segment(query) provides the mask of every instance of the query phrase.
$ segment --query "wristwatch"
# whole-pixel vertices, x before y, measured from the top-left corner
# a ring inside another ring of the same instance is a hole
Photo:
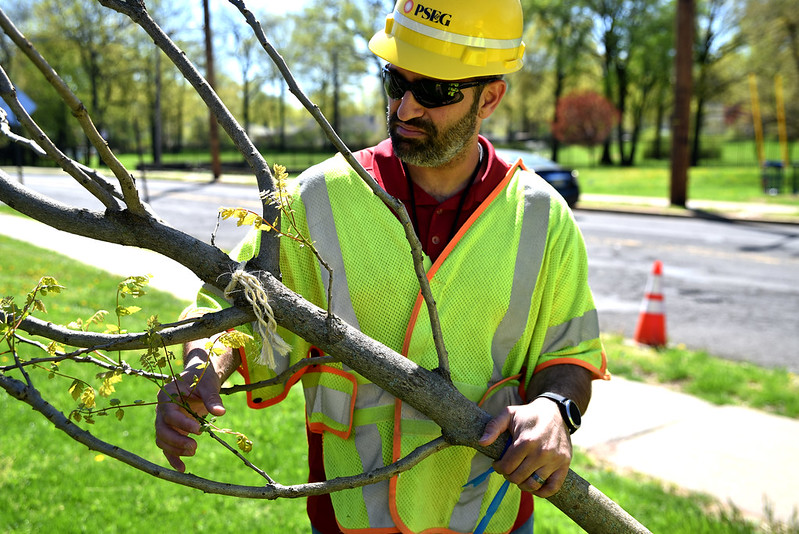
[[[558,406],[564,421],[570,433],[573,434],[581,425],[581,413],[578,406],[571,400],[561,395],[550,392],[544,392],[535,398],[543,397],[554,401]]]

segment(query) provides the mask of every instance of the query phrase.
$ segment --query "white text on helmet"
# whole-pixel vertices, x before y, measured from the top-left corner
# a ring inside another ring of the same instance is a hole
[[[440,11],[425,6],[418,3],[414,12],[414,16],[418,16],[424,20],[428,20],[435,23],[438,23],[444,26],[449,26],[451,21],[452,15],[440,12]]]

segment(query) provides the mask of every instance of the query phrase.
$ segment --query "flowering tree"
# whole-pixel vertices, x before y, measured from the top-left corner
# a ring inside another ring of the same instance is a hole
[[[558,100],[556,118],[552,125],[552,131],[555,138],[564,143],[585,146],[592,148],[602,144],[607,140],[613,128],[619,121],[620,115],[617,109],[604,97],[598,93],[592,91],[573,92]]]

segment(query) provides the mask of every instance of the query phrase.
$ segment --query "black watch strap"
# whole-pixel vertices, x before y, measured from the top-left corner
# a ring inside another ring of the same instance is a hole
[[[538,395],[536,398],[543,397],[551,400],[557,404],[563,419],[571,435],[581,426],[581,413],[578,406],[572,401],[566,397],[552,392],[545,392]]]

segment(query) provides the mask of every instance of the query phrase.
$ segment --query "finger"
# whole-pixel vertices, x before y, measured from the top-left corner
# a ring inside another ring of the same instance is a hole
[[[216,416],[221,416],[225,414],[226,410],[224,406],[220,395],[216,392],[212,392],[201,396],[204,406],[209,414]]]
[[[528,482],[531,476],[536,470],[540,471],[543,466],[537,458],[531,456],[519,455],[511,455],[512,451],[510,450],[498,461],[494,463],[494,467],[497,472],[505,475],[505,478],[512,483],[522,487]]]
[[[175,429],[161,422],[156,422],[156,445],[166,453],[181,456],[191,456],[195,454],[197,445],[196,441],[181,431]]]
[[[565,481],[568,472],[568,468],[555,471],[546,478],[546,483],[539,486],[537,490],[532,491],[533,494],[542,498],[547,498],[553,495],[559,491]]]
[[[479,444],[483,446],[487,446],[494,442],[503,432],[509,428],[511,417],[510,413],[506,410],[504,410],[499,414],[487,423],[482,436],[478,441]]]
[[[164,455],[168,461],[171,467],[177,471],[185,474],[185,463],[177,456],[172,455],[165,452],[164,451]]]
[[[159,405],[156,414],[156,428],[161,424],[177,431],[183,434],[201,434],[201,425],[194,417],[189,415],[184,409],[172,403]]]

